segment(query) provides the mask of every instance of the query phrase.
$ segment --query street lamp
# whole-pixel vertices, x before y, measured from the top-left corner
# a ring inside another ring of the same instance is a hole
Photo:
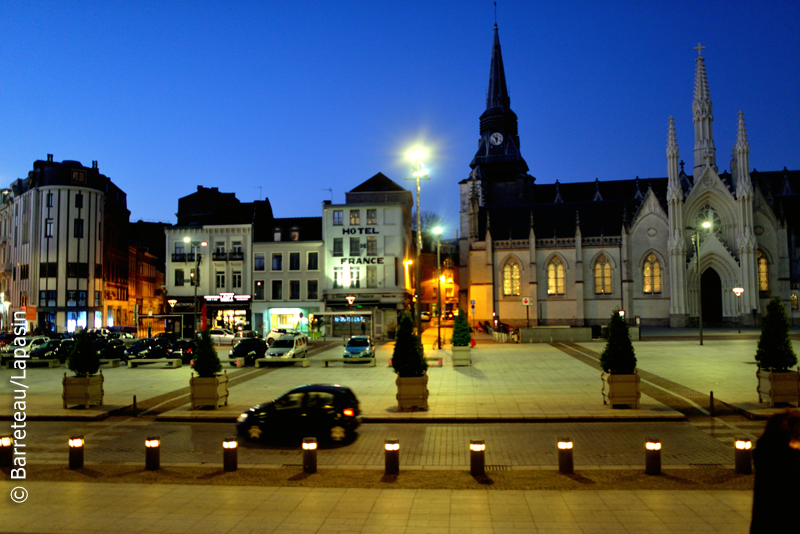
[[[421,287],[420,283],[421,273],[421,267],[420,256],[422,248],[421,218],[420,203],[420,180],[428,180],[428,170],[422,161],[427,155],[427,151],[423,148],[417,148],[413,149],[407,153],[407,157],[412,163],[412,174],[413,178],[406,178],[406,180],[416,180],[416,231],[417,237],[416,258],[415,281],[416,300],[415,313],[415,324],[418,333],[421,333]]]
[[[441,328],[442,312],[441,285],[442,279],[440,253],[440,237],[442,233],[442,228],[437,226],[433,229],[433,233],[436,235],[437,245],[437,282],[438,286],[437,295],[438,299],[437,310],[439,316],[437,322],[437,345],[438,349],[441,349]]]
[[[349,307],[350,317],[349,315],[348,321],[350,324],[350,337],[352,337],[352,305],[356,299],[356,296],[351,295],[345,297]]]
[[[738,321],[737,319],[738,327],[738,332],[741,333],[741,315],[740,300],[739,298],[744,291],[744,288],[740,287],[734,287],[732,290],[736,296]]]
[[[209,244],[205,241],[196,242],[191,240],[188,236],[183,238],[184,243],[191,244],[193,248],[193,253],[195,260],[195,269],[191,274],[192,282],[194,286],[193,326],[193,335],[196,339],[198,330],[197,325],[197,311],[198,307],[197,294],[197,288],[200,282],[199,269],[199,265],[201,256],[197,251],[197,247],[205,247]]]
[[[698,305],[699,327],[699,344],[703,346],[703,326],[702,303],[702,292],[700,270],[700,243],[699,228],[686,227],[686,228],[695,230],[695,234],[696,260],[696,269],[698,280]],[[711,223],[708,221],[702,221],[702,227],[707,230],[711,228]]]

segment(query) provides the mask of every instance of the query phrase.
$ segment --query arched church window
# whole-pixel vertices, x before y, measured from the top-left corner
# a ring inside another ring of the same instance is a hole
[[[769,273],[768,262],[766,256],[762,251],[758,251],[757,257],[758,267],[758,274],[759,292],[769,292]]]
[[[520,267],[518,263],[512,260],[506,263],[503,269],[503,296],[520,296]]]
[[[661,266],[656,256],[651,253],[646,258],[643,267],[643,293],[648,294],[660,294],[662,290]]]
[[[595,289],[595,294],[612,294],[612,285],[611,266],[608,260],[604,254],[601,254],[597,260],[594,267]]]
[[[564,270],[564,266],[559,257],[554,257],[548,265],[547,269],[548,287],[548,295],[562,295],[565,293]]]
[[[790,299],[791,305],[791,309],[794,310],[798,310],[798,298],[797,294],[793,293],[792,292]]]
[[[707,204],[699,211],[695,220],[694,227],[700,234],[703,240],[712,233],[718,236],[722,236],[723,225],[722,220],[718,212],[709,205]],[[710,227],[706,229],[703,225],[704,222],[710,222]]]

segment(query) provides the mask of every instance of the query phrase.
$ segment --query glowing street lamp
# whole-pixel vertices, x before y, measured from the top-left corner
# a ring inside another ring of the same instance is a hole
[[[736,296],[738,321],[737,320],[738,326],[738,332],[741,333],[741,312],[740,301],[739,297],[741,296],[745,289],[741,287],[734,287],[732,290]]]
[[[198,329],[197,326],[197,311],[198,307],[197,294],[197,288],[200,282],[199,269],[199,265],[201,256],[196,249],[199,247],[205,247],[209,244],[205,241],[196,242],[191,240],[188,236],[183,238],[184,243],[191,244],[193,247],[193,252],[195,259],[195,268],[192,274],[192,282],[194,286],[194,301],[193,324],[193,335],[196,337]]]
[[[427,150],[421,147],[416,147],[406,154],[408,160],[412,162],[412,178],[406,178],[406,180],[416,180],[416,229],[417,237],[416,258],[415,281],[416,302],[415,311],[415,322],[418,335],[421,331],[421,301],[420,297],[421,293],[421,267],[420,256],[422,248],[421,220],[420,201],[420,180],[428,180],[428,170],[425,166],[422,160],[427,157]]]

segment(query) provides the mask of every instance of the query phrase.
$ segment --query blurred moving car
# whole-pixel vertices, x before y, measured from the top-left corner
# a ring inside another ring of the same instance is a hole
[[[291,334],[281,336],[270,345],[265,357],[276,359],[303,358],[307,358],[307,352],[308,338],[302,334]]]
[[[268,334],[266,338],[267,345],[270,345],[276,340],[282,336],[287,335],[296,335],[300,333],[292,329],[286,328],[273,328]]]
[[[167,350],[168,358],[180,358],[183,364],[188,364],[192,360],[194,352],[197,347],[197,341],[192,339],[179,339],[170,345]]]
[[[337,443],[353,437],[361,419],[358,400],[350,388],[337,385],[324,385],[318,384],[297,387],[272,401],[252,407],[237,418],[237,431],[239,435],[251,440],[286,438],[316,437],[321,440]]]
[[[372,340],[369,336],[352,336],[345,345],[343,358],[375,358],[375,346]]]
[[[431,313],[426,311],[422,311],[420,314],[421,321],[430,321],[431,319]]]
[[[254,365],[256,359],[264,358],[269,347],[263,339],[257,338],[240,338],[234,345],[230,352],[229,359],[243,358],[245,366]],[[231,366],[235,366],[236,362],[231,362]]]
[[[445,310],[443,319],[446,320],[452,320],[454,319],[454,315],[453,311],[446,311]]]
[[[127,359],[141,359],[146,358],[150,359],[163,358],[167,358],[168,354],[167,350],[170,345],[168,338],[146,338],[138,341],[125,350],[124,354]]]

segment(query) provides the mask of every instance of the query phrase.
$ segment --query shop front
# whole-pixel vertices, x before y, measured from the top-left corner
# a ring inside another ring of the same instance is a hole
[[[215,295],[204,295],[203,300],[206,311],[205,315],[207,328],[226,328],[234,332],[253,330],[251,318],[251,296],[231,293],[222,293]]]

